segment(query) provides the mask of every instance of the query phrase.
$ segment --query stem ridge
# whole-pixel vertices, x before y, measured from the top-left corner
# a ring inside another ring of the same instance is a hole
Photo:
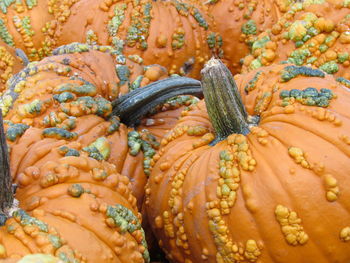
[[[208,114],[216,134],[216,142],[224,139],[231,134],[236,133],[245,135],[249,133],[248,115],[245,108],[236,84],[231,73],[225,65],[218,59],[213,58],[207,62],[207,63],[201,72],[202,76],[202,86]]]

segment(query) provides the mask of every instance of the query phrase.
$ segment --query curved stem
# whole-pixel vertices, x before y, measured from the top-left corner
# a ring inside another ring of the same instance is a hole
[[[194,79],[183,77],[172,77],[155,82],[141,88],[139,88],[119,98],[112,102],[113,110],[113,115],[118,115],[121,121],[129,126],[133,126],[153,108],[171,98],[181,95],[193,95],[198,97],[202,97],[202,90],[200,82]]]
[[[12,188],[12,178],[10,172],[10,165],[6,140],[6,136],[4,131],[2,113],[0,108],[0,215],[0,224],[3,224],[6,219],[8,215],[8,211],[12,206],[14,198]]]
[[[247,122],[248,115],[243,104],[241,97],[231,73],[223,63],[217,59],[213,58],[208,61],[204,68],[201,72],[202,76],[202,86],[208,114],[216,134],[216,141],[225,139],[229,135],[234,133],[243,134],[249,133],[248,120]]]
[[[19,48],[16,48],[15,52],[17,56],[21,59],[24,66],[27,66],[29,64],[29,60],[27,56],[23,50]]]

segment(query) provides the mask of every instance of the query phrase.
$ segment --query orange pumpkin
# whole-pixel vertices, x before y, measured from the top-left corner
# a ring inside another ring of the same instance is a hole
[[[1,6],[1,16],[0,21],[1,27],[0,31],[2,40],[9,45],[23,50],[28,56],[29,60],[38,60],[50,54],[55,43],[52,40],[51,34],[57,21],[63,19],[60,17],[69,15],[67,8],[77,0],[60,1],[60,0],[51,1],[45,0],[23,1],[14,1],[10,0],[5,2]]]
[[[47,129],[31,128],[27,129],[23,136],[11,144],[11,168],[13,176],[13,180],[18,186],[16,194],[20,208],[12,207],[12,217],[6,221],[5,227],[0,228],[0,259],[20,258],[28,254],[43,253],[53,255],[66,262],[149,262],[149,257],[143,231],[141,227],[141,216],[138,212],[136,205],[136,199],[131,193],[131,186],[128,178],[118,173],[115,165],[103,160],[96,160],[87,150],[79,152],[79,142],[47,137]],[[95,149],[94,153],[99,154]]]
[[[223,55],[222,59],[232,72],[236,73],[240,72],[241,66],[240,60],[249,53],[251,44],[256,38],[259,33],[272,27],[278,20],[283,13],[287,11],[292,2],[293,1],[279,1],[271,0],[267,1],[247,0],[237,1],[239,0],[208,0],[209,12],[213,15],[215,22],[216,30],[222,37],[222,45]]]
[[[197,77],[201,68],[211,55],[211,50],[218,49],[220,45],[218,41],[219,37],[213,32],[212,20],[208,14],[207,8],[199,5],[193,6],[189,2],[176,0],[166,1],[156,1],[146,0],[136,1],[126,0],[120,1],[90,0],[76,2],[70,9],[70,16],[56,27],[54,35],[55,42],[59,45],[66,44],[75,41],[111,45],[117,48],[120,55],[131,56],[138,55],[137,59],[143,61],[145,65],[159,64],[167,68],[171,74],[175,73]]]
[[[312,65],[330,74],[334,74],[339,77],[350,78],[350,74],[348,68],[350,64],[350,22],[349,11],[350,5],[345,1],[338,0],[334,1],[321,1],[317,2],[307,1],[300,3],[294,4],[288,12],[274,25],[268,30],[260,34],[252,44],[251,54],[244,58],[242,73],[262,66],[269,65],[273,63],[282,62],[292,63],[298,65]]]
[[[109,123],[104,120],[110,116],[113,108],[111,101],[121,94],[167,76],[167,72],[162,67],[155,65],[146,68],[128,60],[126,65],[120,64],[115,65],[115,56],[111,48],[104,46],[91,46],[77,43],[61,47],[53,52],[61,55],[49,57],[39,62],[31,63],[22,71],[8,82],[8,88],[0,100],[0,104],[6,117],[6,121],[11,128],[8,138],[15,142],[25,131],[29,126],[46,129],[49,133],[45,137],[70,140],[76,140],[81,144],[80,149],[87,147],[100,137],[106,139],[99,142],[100,151],[111,151],[106,157],[96,156],[115,164],[118,172],[129,177],[133,186],[133,192],[141,207],[148,168],[149,157],[146,153],[153,155],[152,147],[157,147],[156,138],[152,134],[152,126],[157,128],[157,136],[161,137],[180,114],[178,110],[168,111],[169,118],[164,120],[164,114],[151,116],[154,121],[147,126],[147,132],[141,126],[138,134],[135,130],[129,134],[131,129],[120,123],[117,118],[112,118]],[[13,160],[17,160],[24,152],[20,148],[18,153],[12,152]],[[139,106],[147,112],[146,101],[138,98]],[[136,107],[136,104],[127,103],[125,109]],[[146,155],[139,154],[141,147]],[[17,174],[18,170],[13,170],[13,174]],[[141,113],[141,108],[136,111]],[[146,160],[142,166],[144,157]],[[126,115],[130,115],[127,110]]]
[[[153,158],[153,166],[146,190],[146,207],[149,221],[160,245],[172,262],[316,262],[334,262],[345,263],[350,261],[350,196],[350,156],[349,117],[350,93],[348,88],[320,70],[303,66],[285,65],[276,65],[261,68],[244,75],[237,75],[234,80],[227,69],[218,60],[210,60],[202,73],[202,83],[205,99],[180,119],[172,131],[162,139],[159,151]]]

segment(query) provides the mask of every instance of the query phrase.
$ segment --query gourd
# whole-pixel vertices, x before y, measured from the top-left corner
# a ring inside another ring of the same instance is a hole
[[[146,189],[146,209],[149,222],[162,248],[172,262],[305,262],[338,262],[345,263],[350,260],[350,205],[348,201],[350,196],[349,158],[350,154],[349,116],[350,91],[346,86],[321,70],[303,66],[287,65],[275,65],[263,67],[246,74],[238,75],[233,79],[228,70],[218,60],[210,60],[202,72],[202,84],[205,100],[201,101],[181,118],[171,132],[162,139],[160,148],[153,158],[154,163]]]
[[[0,19],[0,27],[1,39],[7,44],[23,50],[31,61],[39,60],[52,54],[53,49],[65,44],[69,44],[73,42],[85,42],[89,44],[114,45],[121,55],[131,56],[134,60],[143,61],[148,65],[156,63],[166,67],[171,74],[176,73],[198,77],[199,71],[207,59],[220,48],[220,37],[215,33],[212,19],[208,14],[207,8],[202,5],[192,5],[188,2],[175,0],[166,2],[145,0],[139,1],[124,0],[121,2],[101,0],[97,1],[84,1],[74,0],[62,1],[58,0],[52,1],[45,0],[25,1],[11,1],[1,3],[0,8],[3,15]]]
[[[222,37],[222,51],[223,49],[222,59],[232,72],[236,73],[240,72],[241,66],[241,59],[249,54],[251,44],[255,41],[260,32],[267,30],[272,27],[289,7],[293,1],[277,1],[271,0],[267,1],[245,0],[241,1],[233,0],[210,0],[206,2],[209,8],[209,12],[213,15],[215,22],[216,30]]]
[[[246,72],[264,65],[268,65],[281,62],[286,63],[292,63],[298,65],[312,65],[330,74],[333,74],[338,77],[349,78],[348,68],[350,64],[349,56],[350,48],[350,37],[349,32],[350,28],[349,5],[346,1],[340,1],[305,1],[301,3],[294,4],[288,12],[273,26],[259,35],[252,45],[251,54],[244,58],[242,72]]]
[[[88,153],[75,154],[78,142],[52,138],[45,138],[45,129],[31,127],[26,130],[23,136],[11,145],[11,171],[13,171],[13,182],[18,185],[16,193],[20,208],[15,206],[9,207],[3,211],[13,216],[0,229],[0,259],[19,258],[28,254],[43,253],[53,255],[66,262],[149,262],[149,257],[143,231],[141,227],[141,216],[138,212],[136,205],[136,199],[131,193],[131,186],[128,178],[118,173],[115,165],[103,160],[97,160],[90,157]],[[21,150],[23,153],[20,159],[15,159],[13,154]],[[61,155],[65,148],[70,149],[72,154]],[[2,132],[2,147],[5,143],[5,134]],[[1,153],[2,159],[5,154],[6,146]]]
[[[1,1],[0,8],[1,17],[0,20],[0,38],[7,44],[15,48],[19,48],[23,50],[31,61],[39,60],[46,56],[50,55],[52,50],[56,46],[51,36],[57,22],[64,15],[69,15],[67,8],[76,1],[63,1],[57,0],[53,1],[43,0],[24,1],[20,0],[16,1],[10,0],[8,1]]]
[[[86,1],[79,1],[70,8],[70,16],[57,26],[54,37],[58,45],[68,44],[73,41],[115,46],[120,55],[131,56],[138,55],[145,65],[158,64],[167,68],[170,74],[175,73],[194,77],[198,77],[200,69],[209,58],[221,45],[221,39],[215,32],[212,19],[209,15],[207,8],[202,5],[193,5],[188,1],[173,0],[169,1],[160,1],[142,0],[134,1],[128,0],[114,1],[101,0],[97,1],[90,0]]]
[[[11,128],[8,133],[9,140],[15,142],[30,126],[43,129],[44,137],[69,140],[77,140],[80,144],[78,150],[86,149],[94,158],[106,160],[114,164],[118,172],[129,177],[133,186],[133,192],[141,207],[144,191],[144,185],[146,181],[150,158],[157,146],[157,138],[152,135],[152,125],[158,130],[156,136],[161,137],[180,114],[180,109],[168,111],[168,119],[164,119],[164,112],[158,119],[157,115],[152,116],[153,123],[140,127],[139,132],[133,131],[121,123],[118,118],[111,118],[108,123],[104,120],[112,114],[112,109],[117,110],[118,103],[111,103],[114,99],[134,89],[137,91],[139,87],[167,76],[167,72],[161,67],[156,65],[145,67],[128,60],[126,64],[115,64],[115,56],[111,48],[104,46],[91,46],[84,44],[75,43],[57,49],[53,52],[58,55],[49,57],[39,62],[32,62],[27,67],[8,82],[8,88],[0,99],[0,105],[6,118],[7,125]],[[149,99],[158,95],[153,92],[138,92],[139,96],[131,98],[123,97],[125,104],[123,114],[115,113],[119,116],[130,115],[130,111],[146,114],[154,106],[163,101],[157,101],[155,105],[147,105]],[[16,160],[26,152],[19,148],[19,153],[12,151],[13,160]],[[98,147],[109,154],[102,155],[97,152],[91,152],[93,147]],[[168,90],[166,94],[169,98],[180,94]],[[178,104],[190,102],[191,97]],[[133,121],[139,120],[143,115],[139,115]],[[139,154],[141,150],[147,155]],[[130,103],[133,98],[134,102]]]

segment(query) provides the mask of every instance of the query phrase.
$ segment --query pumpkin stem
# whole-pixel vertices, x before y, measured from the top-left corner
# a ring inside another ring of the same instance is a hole
[[[22,61],[22,63],[25,67],[26,66],[29,64],[29,60],[27,56],[23,50],[19,48],[16,48],[15,52],[16,56],[18,56]]]
[[[12,178],[10,172],[10,165],[6,140],[6,136],[4,131],[2,113],[0,108],[0,225],[4,224],[8,216],[8,210],[12,207],[14,199],[13,191],[12,186]]]
[[[201,72],[202,78],[202,86],[208,114],[216,134],[216,141],[222,140],[231,134],[235,133],[242,134],[248,134],[249,130],[248,115],[243,104],[241,96],[231,73],[225,65],[219,59],[212,58],[207,63]]]
[[[202,97],[202,92],[201,83],[197,80],[184,77],[173,77],[154,82],[144,87],[136,89],[125,95],[120,97],[112,102],[113,110],[113,115],[117,115],[123,123],[129,126],[135,126],[141,118],[158,105],[171,98],[181,95],[193,95],[198,97]]]

